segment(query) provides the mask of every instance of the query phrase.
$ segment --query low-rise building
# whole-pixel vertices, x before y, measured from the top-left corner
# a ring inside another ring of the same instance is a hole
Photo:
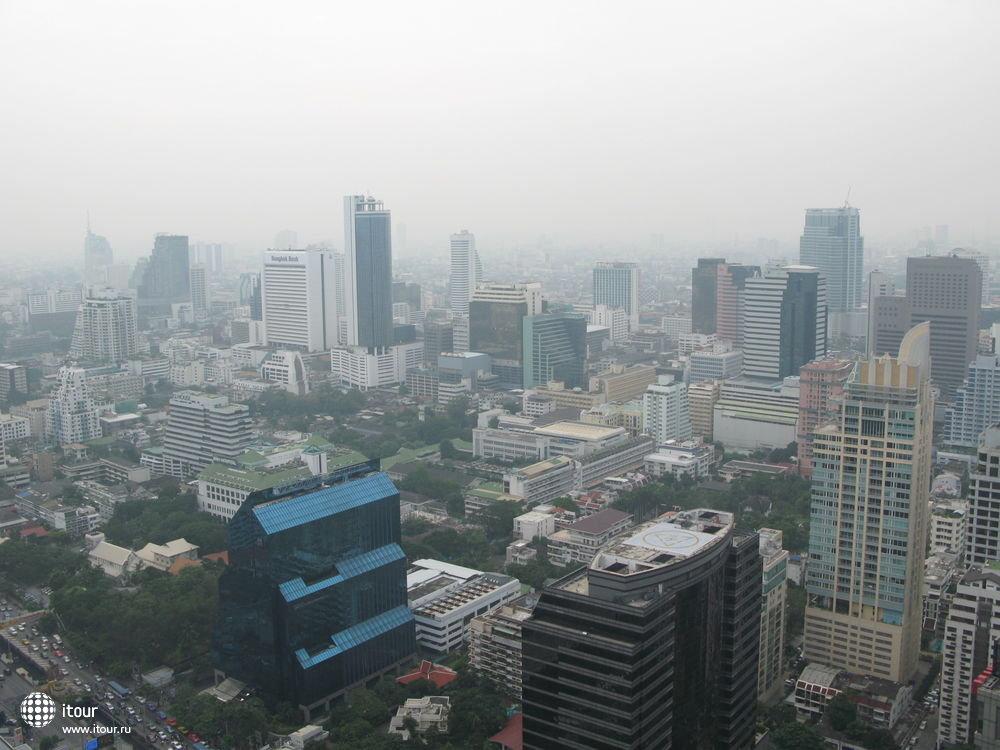
[[[435,560],[423,559],[414,562],[406,575],[409,605],[415,619],[417,643],[425,649],[439,653],[458,648],[467,640],[469,623],[474,616],[493,609],[514,599],[520,594],[520,581],[504,574],[484,572]]]
[[[179,559],[197,560],[199,547],[181,538],[169,541],[162,545],[153,543],[148,543],[135,553],[144,565],[164,571],[168,571]]]
[[[102,541],[88,552],[88,559],[92,565],[99,568],[107,576],[118,579],[138,569],[141,565],[141,561],[132,550]]]
[[[799,386],[797,377],[790,377],[774,383],[746,378],[731,379],[723,382],[719,399],[714,406],[713,419],[713,434],[729,449],[748,450],[784,448],[796,440],[799,411]]]
[[[534,511],[530,511],[515,518],[513,524],[513,534],[516,539],[531,541],[538,537],[547,537],[555,532],[555,517],[552,513]]]
[[[506,471],[503,477],[503,489],[504,493],[522,500],[528,507],[552,501],[557,498],[566,496],[575,488],[576,470],[573,460],[566,456],[555,456],[525,467],[513,468]]]
[[[589,563],[597,551],[613,537],[632,526],[633,515],[614,509],[607,509],[577,521],[567,527],[556,532],[549,537],[548,556],[552,563],[563,566]]]
[[[930,551],[950,551],[964,557],[968,531],[968,503],[962,500],[952,499],[936,499],[931,502]]]
[[[67,506],[54,499],[50,499],[46,494],[24,489],[15,496],[15,506],[19,513],[43,523],[54,529],[65,531],[72,536],[82,536],[92,531],[100,525],[101,519],[96,509],[91,506]]]
[[[864,675],[856,675],[821,664],[810,664],[803,671],[796,682],[794,692],[794,704],[801,719],[807,719],[819,716],[833,697],[842,693],[856,706],[858,719],[874,728],[892,730],[909,708],[912,702],[913,686],[900,684],[887,680]]]
[[[415,722],[415,730],[421,734],[432,732],[447,734],[448,730],[448,718],[450,710],[450,698],[446,696],[424,696],[424,697],[407,699],[404,704],[398,708],[395,716],[391,719],[388,732],[399,736],[405,741],[411,740],[410,731],[406,728],[407,718]]]
[[[0,438],[5,444],[19,440],[25,440],[31,437],[31,420],[26,417],[21,417],[10,414],[0,414]]]
[[[708,477],[714,464],[715,452],[714,446],[705,444],[700,440],[672,441],[657,446],[656,451],[644,457],[644,473],[657,477],[669,474],[676,477],[687,476],[697,479]]]

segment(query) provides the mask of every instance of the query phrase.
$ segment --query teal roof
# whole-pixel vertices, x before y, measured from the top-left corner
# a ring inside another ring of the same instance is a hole
[[[308,596],[336,585],[346,580],[376,569],[385,565],[405,559],[405,554],[398,544],[389,544],[366,553],[346,560],[338,564],[338,573],[311,584],[306,584],[300,576],[280,584],[279,589],[286,602],[291,602]]]
[[[297,649],[296,657],[301,667],[307,669],[395,629],[413,622],[413,616],[408,606],[401,605],[373,617],[363,622],[331,635],[331,646],[311,655],[306,649]]]
[[[381,472],[301,495],[278,499],[253,507],[252,512],[266,534],[274,534],[316,520],[337,514],[382,499],[395,495],[399,492],[386,474]]]

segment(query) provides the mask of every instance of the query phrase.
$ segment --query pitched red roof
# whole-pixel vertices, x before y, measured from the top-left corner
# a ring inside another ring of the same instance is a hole
[[[489,739],[489,742],[498,743],[503,750],[523,750],[523,714],[518,713],[509,717],[503,729],[498,733]]]
[[[24,527],[19,530],[21,538],[30,537],[45,537],[50,535],[50,532],[44,528],[36,525],[37,526]]]
[[[432,681],[438,688],[442,688],[457,678],[457,672],[441,665],[435,664],[424,659],[417,670],[409,674],[399,677],[396,681],[401,684],[406,685],[419,679],[427,679]]]

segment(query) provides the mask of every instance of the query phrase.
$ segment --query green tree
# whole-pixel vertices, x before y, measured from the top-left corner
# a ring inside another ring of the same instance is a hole
[[[483,526],[488,539],[510,539],[513,532],[513,519],[523,513],[523,506],[520,502],[508,501],[498,501],[484,507],[474,518],[475,522]]]
[[[388,708],[385,703],[374,691],[366,689],[359,689],[351,693],[349,697],[349,704],[355,716],[374,725],[380,724],[388,720]]]
[[[825,744],[821,734],[815,727],[795,721],[781,725],[771,733],[772,745],[779,750],[824,750]]]
[[[843,731],[853,722],[857,720],[857,709],[855,704],[843,693],[839,693],[828,702],[824,713],[832,728],[838,731]]]

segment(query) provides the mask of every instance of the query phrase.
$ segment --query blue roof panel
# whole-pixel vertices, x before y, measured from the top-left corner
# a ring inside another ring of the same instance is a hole
[[[334,515],[397,494],[398,490],[385,473],[381,472],[305,494],[268,502],[254,508],[253,512],[265,533],[272,534],[302,525],[309,522]]]
[[[345,652],[407,623],[413,621],[413,616],[408,606],[401,605],[380,614],[331,636],[331,646],[310,656],[306,649],[298,649],[295,653],[301,667],[307,669],[317,665],[341,653]]]
[[[338,564],[338,573],[308,586],[300,576],[280,584],[279,589],[286,602],[294,601],[334,586],[346,580],[400,560],[405,559],[405,554],[398,544],[389,544],[366,553],[343,561]]]

